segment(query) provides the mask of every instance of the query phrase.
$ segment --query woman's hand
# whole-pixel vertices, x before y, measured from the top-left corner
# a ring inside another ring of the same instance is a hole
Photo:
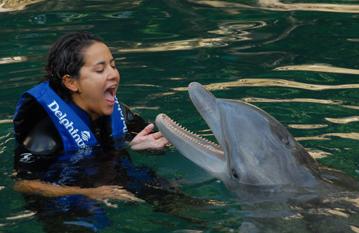
[[[93,199],[104,201],[108,199],[117,200],[136,202],[144,202],[143,200],[136,197],[121,186],[118,186],[115,185],[111,186],[101,186],[94,188],[89,188],[85,189],[84,195],[85,195],[90,198]]]
[[[131,149],[136,150],[161,150],[168,144],[169,144],[168,140],[163,136],[161,132],[158,132],[152,133],[153,127],[154,129],[154,124],[150,124],[144,128],[141,132],[136,135],[130,143]]]

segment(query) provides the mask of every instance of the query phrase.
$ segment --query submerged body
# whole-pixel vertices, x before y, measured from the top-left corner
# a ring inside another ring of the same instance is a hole
[[[216,98],[198,83],[190,83],[189,88],[189,95],[195,107],[207,123],[218,141],[218,145],[188,131],[164,114],[157,115],[156,124],[165,137],[186,157],[222,181],[230,191],[234,192],[239,199],[244,210],[243,222],[240,232],[320,232],[324,230],[328,232],[353,232],[348,219],[357,219],[359,215],[357,200],[358,196],[358,185],[355,180],[337,171],[320,167],[317,163],[293,137],[284,126],[266,112],[254,106],[241,101]],[[331,224],[313,223],[312,220],[308,220],[306,216],[317,221],[327,221],[335,217],[331,223],[339,225],[330,229],[326,227]],[[343,221],[337,217],[341,215],[345,216]]]

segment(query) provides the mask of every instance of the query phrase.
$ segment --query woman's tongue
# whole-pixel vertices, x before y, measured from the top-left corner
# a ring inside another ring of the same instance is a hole
[[[114,92],[110,90],[106,90],[104,94],[105,98],[106,101],[112,104],[115,102],[115,97],[113,93]]]

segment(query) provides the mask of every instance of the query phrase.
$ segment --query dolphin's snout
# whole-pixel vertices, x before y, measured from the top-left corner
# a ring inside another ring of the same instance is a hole
[[[202,85],[200,83],[196,82],[191,82],[188,86],[188,90],[192,90],[196,88],[202,87]]]
[[[157,115],[155,121],[157,122],[165,118],[166,115],[162,113],[161,113]]]

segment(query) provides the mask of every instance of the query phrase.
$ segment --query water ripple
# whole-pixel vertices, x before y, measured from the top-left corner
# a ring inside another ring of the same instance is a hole
[[[12,132],[8,132],[6,135],[0,136],[0,154],[3,154],[5,151],[7,147],[7,144],[11,141],[15,139],[12,136]]]
[[[242,99],[243,101],[251,103],[261,102],[266,103],[288,103],[292,102],[307,103],[323,104],[330,105],[336,105],[347,108],[352,109],[359,110],[359,106],[348,105],[344,105],[343,102],[344,101],[334,100],[323,99],[303,98],[283,99],[277,99],[261,98],[251,97],[247,97]]]
[[[327,127],[329,125],[323,124],[289,124],[288,126],[289,128],[300,129],[305,129],[303,130],[312,129],[318,129]]]
[[[138,47],[136,48],[123,48],[119,49],[119,52],[126,53],[152,52],[174,51],[183,50],[191,50],[197,48],[221,47],[223,47],[229,45],[225,42],[224,38],[195,38],[197,39],[192,39],[182,40],[167,42],[144,45],[141,43],[137,43]]]
[[[0,12],[6,12],[23,10],[29,5],[44,1],[45,0],[31,0],[15,1],[7,0],[9,1],[2,0],[0,4]]]
[[[331,137],[337,137],[345,139],[359,140],[359,133],[355,132],[351,132],[349,133],[328,133],[316,136],[298,137],[294,138],[298,141],[306,141],[311,140],[309,141],[316,140],[330,140]]]
[[[252,39],[248,30],[252,30],[264,27],[267,25],[265,21],[248,21],[250,22],[240,23],[227,22],[220,25],[218,29],[208,31],[208,33],[219,35],[221,35],[220,37],[206,38],[196,38],[181,40],[164,42],[156,43],[134,43],[133,48],[123,48],[119,49],[119,52],[126,53],[151,52],[177,51],[180,50],[190,50],[200,48],[205,48],[222,47],[226,46],[231,42],[247,41]]]
[[[0,124],[11,124],[13,122],[12,119],[2,119],[1,121],[0,119]]]
[[[346,124],[354,122],[358,122],[359,120],[359,116],[350,116],[352,117],[338,118],[326,118],[324,119],[332,123],[339,124]]]
[[[323,12],[344,13],[359,13],[359,4],[340,4],[318,3],[283,3],[278,0],[258,0],[258,7],[233,2],[221,1],[203,1],[189,0],[190,2],[198,4],[205,5],[218,8],[229,8],[233,9],[233,8],[256,9],[261,9],[273,11],[314,11]]]
[[[15,56],[11,57],[4,57],[0,58],[0,65],[2,64],[6,64],[17,63],[26,61],[29,59],[25,56]]]
[[[33,217],[33,216],[37,213],[32,211],[26,210],[24,211],[19,213],[13,216],[6,217],[6,220],[14,220],[25,219]]]
[[[359,38],[351,38],[347,39],[347,41],[354,42],[359,42]]]
[[[303,65],[295,65],[278,67],[273,70],[278,71],[309,71],[318,72],[335,73],[348,74],[352,74],[359,75],[359,69],[354,69],[338,67],[333,66],[329,65],[321,64],[305,64]]]
[[[315,149],[307,148],[305,148],[306,150],[311,156],[312,157],[315,159],[325,158],[326,157],[333,154],[331,154],[331,153]]]
[[[282,11],[315,11],[326,12],[347,13],[359,13],[359,5],[355,4],[339,4],[317,3],[283,3],[278,0],[258,0],[258,4],[263,8],[267,10]]]
[[[344,89],[355,89],[359,88],[359,84],[351,84],[333,85],[329,85],[311,84],[292,81],[281,79],[268,79],[255,78],[251,79],[240,79],[235,81],[215,83],[204,85],[207,90],[222,90],[233,87],[285,87],[290,88],[303,89],[313,91],[333,90]],[[186,91],[188,87],[179,87],[171,89],[174,91]]]

